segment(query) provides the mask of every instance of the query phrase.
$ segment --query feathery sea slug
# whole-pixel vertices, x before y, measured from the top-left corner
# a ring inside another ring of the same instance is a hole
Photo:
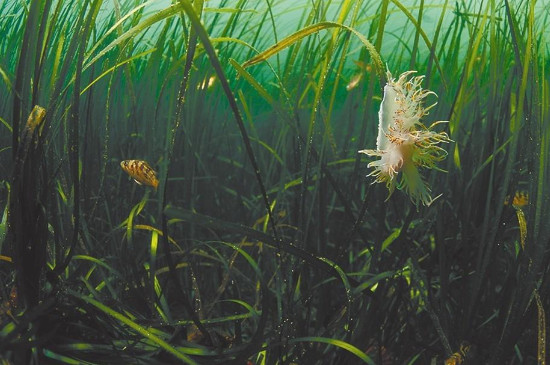
[[[374,167],[373,171],[368,175],[376,178],[374,182],[385,182],[391,196],[396,187],[403,190],[408,194],[415,205],[421,202],[428,207],[433,201],[430,188],[423,179],[418,168],[433,168],[437,162],[443,160],[448,153],[437,144],[451,141],[446,132],[435,132],[431,129],[440,122],[435,122],[428,128],[424,126],[420,120],[436,103],[423,108],[423,101],[430,94],[437,96],[433,91],[423,90],[421,86],[424,76],[409,77],[414,71],[408,71],[404,73],[396,81],[388,70],[387,75],[388,81],[384,88],[384,95],[379,112],[379,127],[376,150],[362,150],[358,152],[381,158],[369,163],[367,167]],[[400,182],[396,179],[400,172]]]

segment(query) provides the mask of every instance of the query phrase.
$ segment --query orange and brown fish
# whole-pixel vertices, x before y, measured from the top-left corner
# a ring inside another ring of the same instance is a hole
[[[514,193],[515,194],[512,199],[510,199],[510,195],[506,196],[505,200],[504,205],[510,205],[510,201],[512,206],[515,206],[520,208],[526,206],[529,202],[529,193],[523,190],[519,190]]]
[[[146,161],[140,160],[125,160],[120,163],[121,168],[133,178],[136,183],[151,186],[156,189],[157,189],[159,182],[156,173],[150,166]]]

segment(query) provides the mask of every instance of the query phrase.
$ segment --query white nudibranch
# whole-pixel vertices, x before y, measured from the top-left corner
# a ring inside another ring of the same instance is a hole
[[[423,90],[421,86],[424,76],[409,77],[414,71],[408,71],[404,73],[396,81],[388,70],[387,75],[388,81],[384,88],[384,94],[379,113],[379,126],[376,150],[362,150],[358,152],[381,158],[369,163],[367,167],[375,169],[368,175],[376,178],[374,182],[385,182],[391,196],[396,187],[405,191],[416,206],[420,202],[427,206],[432,203],[431,190],[420,174],[419,168],[433,168],[437,162],[446,158],[447,152],[437,145],[441,142],[451,142],[446,132],[433,132],[432,128],[443,121],[435,122],[428,128],[424,126],[420,120],[436,103],[423,108],[423,101],[429,95],[436,95],[433,91]],[[401,172],[399,183],[396,179]]]

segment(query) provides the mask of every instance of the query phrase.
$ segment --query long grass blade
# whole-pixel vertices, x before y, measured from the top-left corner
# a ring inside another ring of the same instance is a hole
[[[94,299],[76,292],[70,290],[70,294],[79,299],[95,307],[106,314],[131,328],[140,335],[150,340],[162,348],[177,359],[187,364],[198,364],[191,357],[176,348],[155,335],[152,332],[136,323],[135,321]]]

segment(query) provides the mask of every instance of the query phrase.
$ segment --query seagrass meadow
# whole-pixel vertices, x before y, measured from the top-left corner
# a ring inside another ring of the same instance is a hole
[[[546,316],[550,309],[550,15],[548,1],[262,0],[2,0],[0,12],[0,364],[452,364],[547,364]]]

